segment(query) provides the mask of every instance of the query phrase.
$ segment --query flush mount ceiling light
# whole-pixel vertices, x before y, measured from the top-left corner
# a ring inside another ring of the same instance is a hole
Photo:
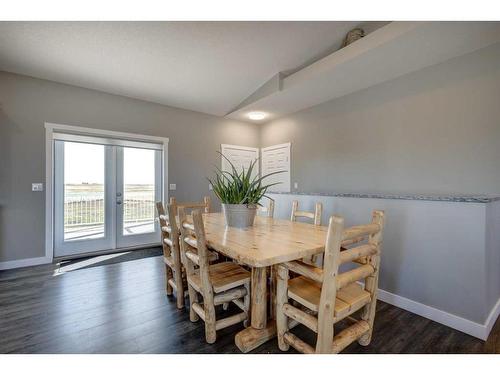
[[[252,120],[261,120],[265,118],[266,116],[267,115],[263,112],[251,112],[249,113],[248,114],[248,118]]]

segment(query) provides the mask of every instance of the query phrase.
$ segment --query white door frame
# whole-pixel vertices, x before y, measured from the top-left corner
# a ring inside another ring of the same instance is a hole
[[[168,148],[169,138],[138,134],[97,129],[93,128],[67,125],[45,122],[45,167],[46,171],[45,184],[45,258],[48,264],[54,260],[54,237],[53,233],[54,223],[54,193],[53,189],[54,181],[54,133],[58,132],[72,134],[94,136],[100,136],[134,141],[151,142],[161,144],[163,148],[162,157],[163,172],[162,191],[163,201],[168,200]]]

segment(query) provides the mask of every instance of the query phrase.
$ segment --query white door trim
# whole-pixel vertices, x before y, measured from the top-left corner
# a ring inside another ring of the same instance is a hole
[[[45,122],[45,169],[46,173],[45,184],[45,256],[40,258],[36,258],[37,261],[43,260],[40,264],[53,262],[54,256],[54,239],[53,235],[54,219],[54,213],[53,206],[54,198],[53,194],[54,174],[54,133],[59,132],[73,134],[92,136],[101,136],[114,138],[157,143],[163,145],[163,158],[162,162],[163,168],[162,195],[164,200],[168,200],[168,148],[169,138],[131,133],[113,131],[84,127]],[[29,259],[16,261],[14,264],[24,264],[29,263]]]

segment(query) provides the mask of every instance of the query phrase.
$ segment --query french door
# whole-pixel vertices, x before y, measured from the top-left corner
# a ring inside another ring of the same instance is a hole
[[[82,136],[60,135],[54,142],[54,256],[59,257],[72,256],[99,251],[135,247],[159,243],[160,239],[158,224],[155,219],[155,202],[162,199],[162,150],[155,145],[138,142],[111,140]]]

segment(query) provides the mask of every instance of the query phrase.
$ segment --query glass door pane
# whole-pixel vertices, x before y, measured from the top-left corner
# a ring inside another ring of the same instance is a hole
[[[158,226],[155,219],[155,202],[161,199],[161,151],[156,150],[124,147],[117,147],[117,189],[116,193],[117,213],[117,247],[123,247],[144,245],[158,243],[159,239]]]
[[[130,235],[154,232],[155,208],[155,151],[146,149],[123,148],[123,203],[124,217],[122,225],[122,234],[126,236]]]
[[[54,204],[54,252],[56,257],[80,254],[102,250],[112,249],[114,245],[114,232],[113,203],[109,199],[115,185],[115,179],[113,173],[114,157],[112,146],[65,141],[57,140],[54,145]]]
[[[104,168],[105,146],[101,145],[65,142],[64,153],[64,241],[101,238],[105,237],[105,219]]]

